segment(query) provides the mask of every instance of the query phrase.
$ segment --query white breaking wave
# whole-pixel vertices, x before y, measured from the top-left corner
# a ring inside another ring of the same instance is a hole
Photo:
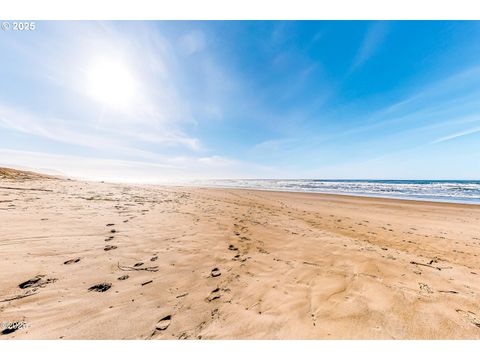
[[[317,180],[307,179],[293,180],[283,179],[279,180],[261,179],[252,180],[248,179],[236,180],[227,180],[201,180],[193,182],[194,185],[217,187],[253,189],[282,191],[309,192],[335,194],[340,194],[364,196],[373,196],[391,198],[416,199],[453,202],[480,203],[480,181],[464,181],[404,180]]]

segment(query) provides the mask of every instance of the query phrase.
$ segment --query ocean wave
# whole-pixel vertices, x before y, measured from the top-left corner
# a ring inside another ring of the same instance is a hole
[[[455,202],[480,203],[480,181],[467,181],[461,180],[457,181],[445,180],[440,181],[428,180],[333,180],[311,179],[287,180],[289,179],[258,179],[254,180],[244,179],[238,180],[206,180],[194,182],[198,185],[221,187],[287,191],[310,192],[333,194],[360,195],[367,196],[375,196],[391,198],[398,198]]]

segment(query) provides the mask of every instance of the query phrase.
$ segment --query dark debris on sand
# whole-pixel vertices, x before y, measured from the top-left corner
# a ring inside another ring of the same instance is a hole
[[[110,289],[112,285],[111,283],[102,283],[91,286],[88,290],[88,291],[103,292],[104,292]]]

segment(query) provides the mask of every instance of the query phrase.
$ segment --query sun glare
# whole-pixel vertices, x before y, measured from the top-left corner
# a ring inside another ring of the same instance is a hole
[[[97,101],[107,106],[115,108],[122,108],[127,107],[131,104],[135,94],[136,88],[136,83],[132,75],[127,66],[120,61],[115,59],[97,59],[89,66],[87,74],[87,94]]]

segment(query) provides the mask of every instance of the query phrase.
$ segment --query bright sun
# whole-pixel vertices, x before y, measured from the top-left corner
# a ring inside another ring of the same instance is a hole
[[[132,103],[136,90],[136,82],[127,66],[120,61],[115,59],[110,59],[102,58],[94,61],[87,70],[87,92],[89,96],[103,104],[115,108],[121,108],[128,107]]]

